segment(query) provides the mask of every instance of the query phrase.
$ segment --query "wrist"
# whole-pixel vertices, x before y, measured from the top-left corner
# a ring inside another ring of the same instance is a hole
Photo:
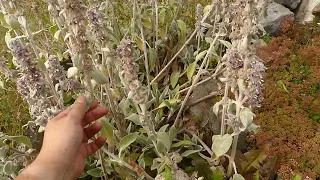
[[[17,180],[28,180],[26,179],[41,180],[45,179],[48,180],[70,180],[73,178],[69,177],[68,178],[67,170],[63,170],[58,168],[58,167],[53,164],[49,164],[45,163],[40,160],[36,159],[33,163],[28,166],[16,179]]]

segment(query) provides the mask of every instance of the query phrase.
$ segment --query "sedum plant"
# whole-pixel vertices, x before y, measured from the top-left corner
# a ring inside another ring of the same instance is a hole
[[[174,0],[164,1],[153,0],[149,1],[132,0],[128,1],[72,0],[44,0],[51,18],[49,24],[41,23],[37,26],[33,21],[27,19],[19,1],[0,0],[2,13],[0,19],[3,27],[8,29],[5,37],[7,46],[12,56],[0,62],[3,74],[17,83],[18,90],[30,106],[30,114],[34,120],[25,126],[36,125],[40,127],[39,131],[45,130],[46,122],[67,107],[79,95],[85,95],[88,100],[88,108],[93,99],[97,99],[101,104],[110,108],[110,115],[100,119],[104,126],[101,133],[107,137],[107,143],[97,155],[89,159],[86,171],[82,178],[89,175],[94,178],[111,179],[175,179],[188,180],[205,179],[214,177],[236,179],[244,179],[235,163],[235,157],[239,134],[246,131],[256,131],[258,127],[253,124],[254,115],[250,108],[260,107],[263,78],[263,74],[266,68],[256,55],[252,44],[263,30],[258,22],[267,4],[264,0],[215,0],[198,3]],[[196,87],[216,78],[218,91],[211,90],[214,96],[222,95],[222,99],[212,107],[221,124],[221,132],[212,136],[211,148],[203,140],[204,133],[198,130],[190,131],[184,122],[187,112],[189,99]],[[205,173],[185,167],[197,166],[197,162],[205,166]],[[7,66],[9,61],[14,67]]]

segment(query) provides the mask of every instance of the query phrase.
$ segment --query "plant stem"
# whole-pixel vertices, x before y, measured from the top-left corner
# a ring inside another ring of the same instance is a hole
[[[233,141],[231,155],[229,160],[229,164],[227,172],[227,176],[230,177],[232,175],[233,171],[233,164],[234,162],[237,149],[238,140],[239,136],[239,134],[237,135],[235,135]],[[237,122],[240,121],[240,110],[241,110],[239,105],[237,105],[236,110],[236,120]]]
[[[104,164],[103,154],[101,149],[99,149],[98,153],[100,161],[101,161],[102,170],[104,179],[106,180],[108,179],[106,171],[105,162]],[[103,100],[103,94],[101,93],[100,98],[101,103]],[[102,92],[103,89],[102,84],[100,88]],[[96,138],[98,137],[96,134]]]
[[[218,75],[225,70],[223,68],[221,72],[219,69],[217,69],[214,74],[213,74],[209,77],[205,79],[204,80],[199,82],[196,84],[195,83],[195,87],[196,87],[209,81],[212,79],[216,78],[217,76]],[[189,87],[186,88],[181,90],[180,89],[179,93],[182,93],[189,90],[191,88]],[[182,87],[186,86],[185,84],[181,86],[179,87]]]
[[[174,125],[176,128],[179,127],[180,123],[180,117],[186,104],[188,99],[192,92],[195,85],[199,80],[200,76],[200,74],[210,55],[214,47],[215,43],[220,35],[218,31],[215,38],[211,44],[209,49],[201,65],[197,74],[194,79],[192,84],[186,96],[183,101],[179,111],[175,120]]]
[[[149,64],[148,60],[149,61],[148,59],[147,48],[145,39],[144,34],[143,26],[142,25],[140,29],[141,33],[141,36],[143,44],[144,50],[144,55],[145,59],[144,63],[145,63],[146,74],[148,86],[149,93],[151,89],[150,87],[150,83],[149,70]]]
[[[225,118],[227,103],[228,94],[229,88],[229,84],[227,83],[226,82],[225,89],[223,100],[223,107],[222,111],[221,124],[221,131],[220,135],[223,136],[225,133]]]
[[[152,85],[169,67],[180,54],[189,43],[196,34],[197,34],[199,27],[197,27],[186,42],[183,45],[180,49],[167,64],[159,73],[151,82]],[[206,18],[207,19],[211,12],[213,8],[213,2],[209,11],[203,18],[201,22],[201,23],[205,22]]]
[[[102,151],[105,153],[117,162],[123,165],[129,169],[135,172],[139,175],[141,174],[140,172],[139,174],[139,170],[138,168],[134,168],[126,162],[121,159],[112,153],[107,150],[106,148],[102,147]],[[142,173],[144,174],[148,180],[154,180],[154,178],[153,178],[142,169],[143,171]]]

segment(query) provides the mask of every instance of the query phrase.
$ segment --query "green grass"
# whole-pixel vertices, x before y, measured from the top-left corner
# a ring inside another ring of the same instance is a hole
[[[9,81],[4,83],[4,87],[5,89],[0,88],[0,131],[6,134],[11,135],[22,135],[23,133],[22,126],[32,119],[29,117],[28,107],[27,103],[22,99],[20,95],[16,90],[15,84]]]

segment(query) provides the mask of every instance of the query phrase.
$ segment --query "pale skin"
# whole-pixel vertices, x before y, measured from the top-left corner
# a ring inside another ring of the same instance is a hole
[[[102,124],[95,121],[107,114],[107,108],[99,107],[97,102],[92,103],[90,109],[86,112],[86,98],[81,96],[76,101],[72,106],[59,114],[56,117],[49,121],[46,127],[44,136],[43,145],[39,154],[33,163],[28,166],[15,180],[74,180],[81,176],[84,170],[85,158],[93,154],[101,148],[106,141],[106,137],[100,136],[93,141],[89,143],[88,140],[94,137],[102,128]]]

